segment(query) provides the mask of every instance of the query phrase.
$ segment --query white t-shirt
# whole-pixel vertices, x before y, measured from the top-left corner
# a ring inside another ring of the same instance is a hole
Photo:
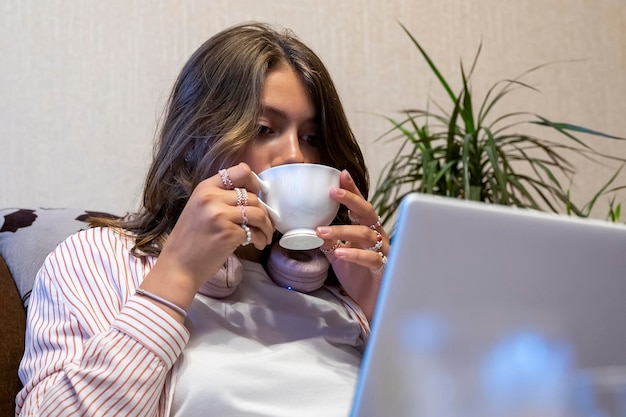
[[[244,261],[244,279],[234,294],[225,299],[214,299],[198,294],[189,310],[186,325],[192,336],[174,366],[175,386],[171,414],[177,417],[203,415],[208,416],[322,416],[327,417],[348,415],[364,347],[361,327],[332,289],[322,288],[310,294],[304,294],[282,288],[271,281],[260,264]]]

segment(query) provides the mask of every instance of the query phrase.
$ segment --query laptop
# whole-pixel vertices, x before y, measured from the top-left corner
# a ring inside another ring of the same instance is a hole
[[[421,194],[410,194],[402,200],[395,234],[372,325],[372,332],[364,355],[350,417],[573,416],[626,416],[626,226],[612,223]]]

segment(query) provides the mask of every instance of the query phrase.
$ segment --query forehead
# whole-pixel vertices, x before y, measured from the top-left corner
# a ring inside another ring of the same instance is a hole
[[[261,97],[261,105],[264,114],[269,113],[277,117],[290,118],[305,119],[309,120],[315,118],[316,112],[311,96],[306,86],[294,69],[290,66],[286,64],[282,64],[272,69],[267,75]]]

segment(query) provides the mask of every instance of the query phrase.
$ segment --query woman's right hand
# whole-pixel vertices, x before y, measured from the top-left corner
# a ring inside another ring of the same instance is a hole
[[[247,240],[247,235],[242,225],[244,221],[244,210],[251,236],[250,244],[261,250],[271,242],[274,229],[267,212],[257,197],[260,185],[247,163],[241,163],[225,170],[232,184],[224,181],[219,173],[201,182],[194,190],[173,229],[167,238],[157,262],[151,271],[144,280],[141,287],[170,301],[186,310],[190,305],[199,287],[216,273],[232,253]],[[248,191],[247,202],[242,210],[238,194],[234,188],[244,188]]]

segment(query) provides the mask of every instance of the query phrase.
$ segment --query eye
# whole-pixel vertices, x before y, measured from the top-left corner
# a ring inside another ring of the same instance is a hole
[[[319,145],[319,137],[315,134],[312,134],[308,135],[303,135],[301,139],[311,146],[316,147],[320,146]]]
[[[267,136],[273,134],[274,132],[269,126],[261,125],[260,124],[257,131],[257,135],[260,136]]]

